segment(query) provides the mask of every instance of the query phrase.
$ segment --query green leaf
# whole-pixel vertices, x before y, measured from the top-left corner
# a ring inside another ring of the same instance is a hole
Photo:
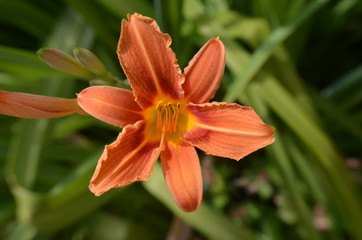
[[[277,46],[279,46],[286,39],[305,21],[312,15],[316,13],[327,1],[325,0],[318,0],[312,2],[304,9],[299,14],[299,15],[283,26],[278,27],[275,29],[273,31],[267,39],[253,54],[249,61],[244,68],[243,72],[241,73],[228,89],[224,97],[224,101],[229,102],[233,102],[249,83],[256,74],[261,68],[271,55]]]
[[[362,65],[360,65],[349,71],[344,75],[328,86],[321,92],[324,96],[330,99],[335,103],[339,104],[341,109],[347,109],[353,106],[357,106],[362,100],[362,94],[359,93],[362,88]]]
[[[108,12],[103,9],[96,1],[78,0],[67,0],[68,5],[70,6],[81,15],[82,15],[84,19],[94,30],[102,41],[111,49],[115,51],[117,45],[118,37],[120,26],[119,22],[114,18],[108,14]],[[102,21],[98,20],[102,18]]]
[[[51,124],[53,120],[45,119],[37,120],[25,120],[19,121],[17,130],[13,135],[11,146],[6,164],[5,176],[8,181],[10,189],[12,190],[17,203],[18,213],[21,221],[30,221],[40,205],[44,200],[44,196],[31,191],[34,187],[37,177],[40,161],[42,157],[42,152],[51,134]],[[63,28],[62,24],[74,20],[74,15],[69,14],[64,16],[59,25],[60,28],[56,29],[53,35],[49,38],[49,42],[52,42],[63,49],[67,49],[66,43],[62,47],[61,43],[71,42],[76,43],[76,39],[84,32],[76,32],[76,35],[67,35],[67,33],[71,33],[73,29],[79,28],[79,25],[73,23],[72,27]],[[38,87],[39,91],[45,95],[56,96],[62,95],[63,91],[68,87],[65,83],[65,79],[53,78],[48,80]],[[87,38],[87,35],[82,36]]]
[[[362,223],[362,210],[358,201],[357,192],[345,165],[342,162],[340,157],[328,136],[320,129],[316,122],[311,118],[303,110],[291,95],[273,78],[269,76],[264,78],[260,83],[256,83],[260,86],[260,94],[273,111],[287,124],[304,143],[316,157],[317,162],[322,168],[325,182],[329,187],[330,194],[335,196],[332,200],[338,208],[340,215],[347,221],[353,219],[352,224],[346,225],[349,229],[350,234],[356,237],[362,235],[361,229],[356,226]]]
[[[154,11],[153,13],[152,5],[148,2],[150,1],[140,0],[131,0],[133,1],[125,0],[97,0],[97,2],[106,8],[112,13],[119,18],[119,20],[126,17],[128,13],[132,14],[136,12],[141,14],[145,16],[153,17],[154,15]]]
[[[44,11],[35,4],[29,1],[14,0],[12,1],[0,1],[0,7],[1,11],[0,18],[1,21],[6,23],[11,24],[36,37],[41,40],[47,34],[49,27],[54,23],[54,19],[52,15]]]
[[[53,76],[64,76],[64,74],[58,72],[50,68],[42,62],[34,52],[27,51],[22,49],[13,48],[5,46],[0,46],[0,71],[9,74],[13,76],[17,76],[25,80],[21,81],[26,82],[29,80],[40,79],[38,78]]]

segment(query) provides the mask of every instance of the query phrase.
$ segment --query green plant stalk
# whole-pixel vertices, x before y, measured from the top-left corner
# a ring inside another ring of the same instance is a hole
[[[35,182],[36,177],[43,145],[45,142],[47,132],[49,128],[49,120],[44,119],[40,120],[22,120],[19,123],[19,131],[14,136],[11,142],[4,173],[5,177],[10,185],[10,187],[19,185],[26,188],[32,188]]]

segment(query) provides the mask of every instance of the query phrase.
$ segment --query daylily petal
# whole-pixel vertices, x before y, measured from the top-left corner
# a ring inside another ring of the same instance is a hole
[[[194,147],[182,141],[178,146],[168,142],[164,151],[161,156],[162,167],[167,184],[172,196],[177,204],[183,211],[188,212],[194,211],[198,209],[201,203],[202,197],[202,178],[200,165],[198,156]]]
[[[129,124],[132,124],[142,119],[141,111],[142,110],[135,101],[132,92],[128,90],[115,87],[105,86],[95,86],[91,87],[88,87],[78,94],[78,102],[81,107],[85,111],[89,114],[103,121],[116,126],[123,127]]]
[[[39,95],[15,92],[0,91],[0,114],[2,114],[17,117],[34,119],[47,118],[53,118],[60,117],[68,115],[75,113],[85,114],[83,110],[79,106],[76,99],[68,99],[55,97],[51,97]]]
[[[183,97],[183,91],[181,85],[185,80],[180,70],[174,52],[170,49],[171,39],[169,35],[161,33],[157,24],[153,19],[137,14],[127,16],[130,21],[122,20],[122,30],[118,45],[118,56],[123,69],[134,91],[137,103],[143,108],[150,106],[157,95],[166,95],[174,99],[179,99]]]
[[[208,41],[199,51],[190,62],[188,66],[184,69],[185,81],[183,85],[182,85],[185,92],[185,96],[190,102],[197,103],[204,103],[208,101],[213,97],[219,86],[224,72],[225,64],[225,51],[223,43],[218,39],[215,38]]]
[[[92,192],[97,196],[102,194],[110,189],[124,186],[136,181],[147,181],[150,176],[159,155],[159,142],[149,142],[144,138],[145,123],[144,121],[140,121],[135,124],[126,126],[119,135],[116,141],[111,144],[106,146],[104,151],[99,161],[89,187]]]
[[[238,160],[255,151],[270,144],[274,141],[273,128],[265,124],[255,112],[252,108],[241,106],[237,104],[223,103],[212,102],[214,103],[196,104],[189,103],[188,107],[189,111],[193,114],[196,120],[192,123],[195,127],[184,134],[185,141],[201,149],[207,153],[213,155],[230,158]]]

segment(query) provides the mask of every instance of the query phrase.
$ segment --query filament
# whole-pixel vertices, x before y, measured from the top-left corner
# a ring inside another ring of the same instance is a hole
[[[164,133],[169,133],[171,134],[177,131],[177,126],[181,104],[179,103],[170,103],[162,104],[158,103],[156,108],[157,112],[157,130],[158,130]]]

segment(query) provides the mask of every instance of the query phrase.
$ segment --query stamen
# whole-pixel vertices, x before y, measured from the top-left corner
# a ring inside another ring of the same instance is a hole
[[[180,108],[180,104],[179,103],[175,106],[173,106],[173,125],[172,129],[174,133],[176,130],[178,120],[179,110]]]
[[[158,107],[157,110],[158,114],[157,112],[157,130],[161,131],[162,129],[162,107]]]
[[[166,108],[166,114],[165,119],[166,117],[165,130],[166,132],[170,132],[170,131],[169,127],[170,129],[171,119],[170,108],[170,104],[168,103],[165,108]]]
[[[176,132],[177,128],[178,118],[179,112],[181,105],[180,103],[173,104],[169,102],[169,103],[163,105],[162,102],[159,102],[156,107],[157,113],[157,130],[161,131],[164,133],[172,133]]]

